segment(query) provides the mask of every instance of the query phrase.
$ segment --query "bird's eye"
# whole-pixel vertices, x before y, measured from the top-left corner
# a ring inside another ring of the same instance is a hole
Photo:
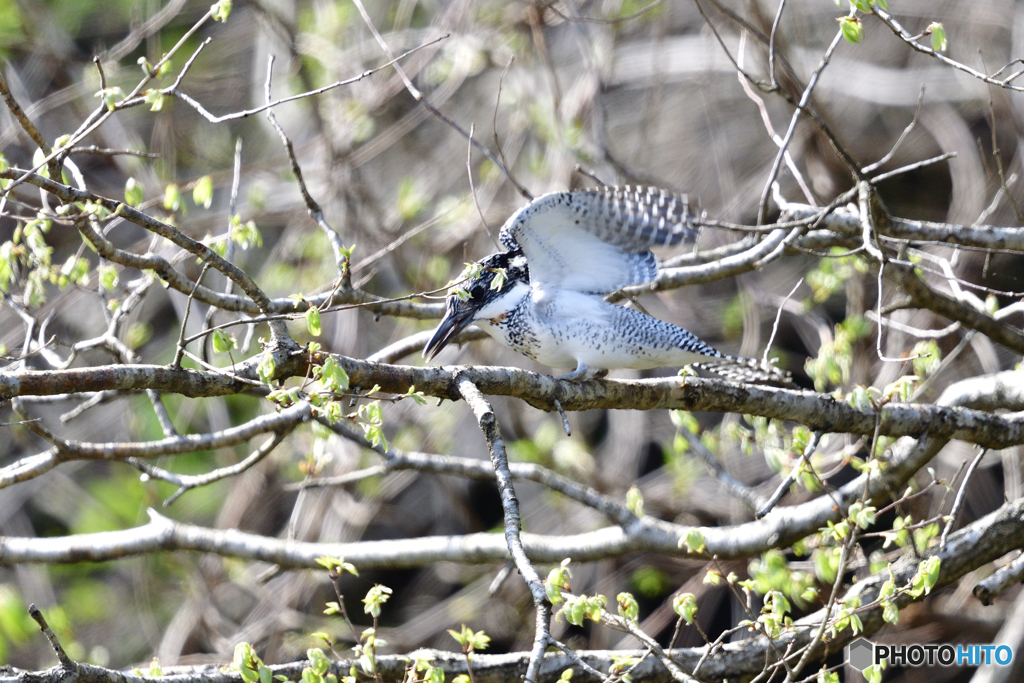
[[[491,278],[482,278],[473,283],[469,291],[472,298],[482,297],[484,295],[488,288]]]

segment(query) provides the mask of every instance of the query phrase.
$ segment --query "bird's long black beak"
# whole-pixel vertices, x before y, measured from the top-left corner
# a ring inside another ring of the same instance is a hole
[[[423,351],[423,357],[431,361],[456,335],[472,323],[473,308],[457,301],[456,305],[449,305],[447,312],[439,324],[430,340],[426,344]]]

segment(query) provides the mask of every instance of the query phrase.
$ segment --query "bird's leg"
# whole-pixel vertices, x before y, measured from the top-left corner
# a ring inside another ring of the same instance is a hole
[[[583,380],[587,378],[586,376],[589,370],[586,364],[581,361],[577,361],[577,366],[575,370],[569,373],[559,375],[554,377],[555,379],[576,380]]]

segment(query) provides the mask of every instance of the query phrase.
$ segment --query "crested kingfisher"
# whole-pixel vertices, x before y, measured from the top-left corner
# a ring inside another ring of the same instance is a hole
[[[660,189],[626,187],[548,193],[537,198],[511,216],[500,231],[499,241],[506,250],[489,256],[471,266],[465,283],[452,287],[446,299],[446,313],[424,349],[423,356],[430,360],[462,330],[474,322],[491,336],[520,353],[549,367],[576,369],[557,378],[581,380],[615,369],[648,369],[667,366],[694,365],[724,377],[746,382],[790,383],[788,373],[759,361],[722,354],[687,330],[641,312],[610,303],[603,297],[621,288],[653,282],[658,275],[658,264],[650,248],[676,245],[695,236],[687,198]]]

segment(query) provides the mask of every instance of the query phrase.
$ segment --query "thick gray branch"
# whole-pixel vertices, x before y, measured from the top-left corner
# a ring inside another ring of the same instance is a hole
[[[1017,500],[953,534],[945,550],[937,554],[941,560],[941,569],[936,588],[952,583],[969,572],[1024,544],[1024,500]],[[721,645],[702,665],[698,678],[704,682],[755,675],[763,670],[769,645],[763,636]],[[530,653],[519,652],[502,655],[475,653],[472,666],[476,683],[503,683],[521,678],[525,674]],[[169,683],[240,683],[239,675],[219,667],[168,667],[160,680]],[[150,683],[153,679],[79,663],[79,680],[97,683]],[[459,653],[420,649],[416,654],[443,668],[448,676],[465,673],[465,658]],[[410,658],[406,655],[378,656],[377,666],[386,683],[397,683],[402,680]],[[572,660],[562,653],[548,653],[543,660],[539,676],[542,683],[553,683],[565,669],[574,667]],[[642,656],[643,652],[615,651],[578,651],[578,657],[596,670],[607,671],[615,657],[626,655]],[[633,673],[634,680],[669,683],[673,678],[659,661],[648,657]],[[802,644],[810,641],[811,629],[824,615],[820,612],[800,620],[796,631],[784,635],[775,647],[782,652],[790,641]],[[874,600],[883,581],[889,578],[888,570],[853,585],[846,596],[859,595],[864,605]],[[691,671],[704,654],[705,647],[672,650],[672,659],[685,671]],[[66,672],[56,667],[45,672],[34,673],[11,671],[20,680],[35,683],[58,683]],[[916,571],[917,561],[911,554],[893,566],[898,585],[906,582]],[[867,636],[883,625],[880,606],[859,612]],[[297,681],[306,661],[272,667],[275,673]],[[848,629],[837,635],[829,645],[831,651],[841,648],[854,637]],[[345,675],[352,662],[340,661],[333,664],[333,671]],[[573,679],[589,682],[595,680],[577,668]],[[904,594],[897,599],[901,607],[912,601]]]
[[[542,410],[553,411],[557,400],[565,410],[608,409],[677,409],[750,414],[798,422],[816,431],[874,434],[877,423],[880,435],[958,439],[997,449],[1024,443],[1024,415],[1016,413],[999,415],[981,410],[945,405],[891,403],[876,409],[860,410],[829,395],[701,378],[669,378],[645,380],[597,380],[574,382],[522,370],[481,366],[468,367],[424,368],[373,363],[335,355],[355,386],[379,386],[386,392],[403,394],[412,386],[428,395],[459,400],[458,376],[472,381],[484,394],[515,396]],[[19,396],[37,396],[92,391],[153,389],[190,396],[215,396],[241,392],[251,385],[217,373],[142,365],[51,371],[28,371],[0,373],[0,401]],[[1019,373],[1009,372],[991,376],[988,392],[998,392],[1004,400],[1000,409],[1024,411],[1024,384]],[[293,366],[280,368],[281,377],[305,374],[304,361],[296,357]]]

